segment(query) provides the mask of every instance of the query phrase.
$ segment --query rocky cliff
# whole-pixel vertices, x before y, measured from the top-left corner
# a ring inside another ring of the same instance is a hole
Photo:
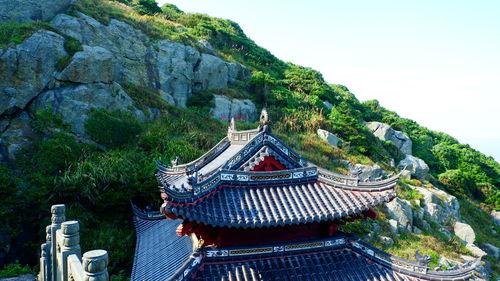
[[[106,25],[82,13],[78,13],[74,16],[59,13],[69,8],[71,1],[62,1],[55,5],[48,5],[46,1],[31,5],[24,5],[24,1],[18,1],[24,12],[18,14],[7,10],[17,1],[4,1],[10,4],[1,6],[0,19],[11,21],[49,20],[54,31],[40,30],[19,44],[11,43],[7,49],[0,51],[0,159],[1,163],[12,161],[21,148],[29,146],[36,136],[30,126],[30,121],[37,111],[51,109],[54,113],[62,115],[64,121],[71,124],[73,133],[85,137],[84,125],[90,111],[98,109],[129,112],[142,121],[153,118],[159,114],[158,108],[143,104],[124,89],[124,83],[156,92],[160,100],[174,106],[185,107],[187,101],[194,91],[224,88],[249,75],[247,68],[239,64],[227,62],[217,56],[201,52],[193,47],[166,40],[153,41],[141,31],[124,22],[113,19]],[[256,107],[250,100],[229,99],[223,96],[217,96],[214,101],[213,117],[226,121],[235,116],[252,123],[256,117]],[[71,42],[79,47],[77,51],[71,54],[67,44]],[[44,11],[40,16],[38,11]]]

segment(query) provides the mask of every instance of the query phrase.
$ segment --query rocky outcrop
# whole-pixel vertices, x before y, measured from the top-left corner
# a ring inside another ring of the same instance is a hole
[[[407,155],[405,158],[398,163],[398,167],[401,168],[405,168],[411,172],[411,175],[420,180],[426,180],[428,176],[429,168],[427,164],[422,159],[415,157],[411,155]]]
[[[495,224],[500,225],[500,211],[496,211],[495,210],[491,211],[491,217],[492,217]]]
[[[239,79],[248,75],[248,71],[241,65],[226,62],[215,56],[201,53],[192,47],[166,40],[162,40],[154,43],[142,32],[123,22],[112,19],[107,26],[88,16],[80,13],[77,17],[61,14],[52,19],[51,24],[61,32],[78,40],[83,44],[94,47],[98,46],[109,50],[114,56],[116,63],[114,81],[120,83],[126,81],[147,88],[160,90],[165,100],[177,106],[184,107],[193,90],[204,90],[214,88],[225,88]],[[106,70],[107,65],[102,65],[101,72]]]
[[[471,244],[475,242],[475,233],[471,226],[465,223],[457,222],[455,222],[454,227],[454,232],[457,237],[463,241],[468,244]]]
[[[11,114],[17,110],[22,109],[35,97],[43,90],[52,86],[54,82],[55,64],[62,57],[68,55],[63,47],[64,41],[63,37],[53,32],[43,30],[37,32],[27,39],[21,44],[10,48],[0,55],[0,115],[5,114]]]
[[[322,139],[326,141],[331,145],[334,146],[338,146],[338,145],[341,140],[340,138],[339,138],[335,135],[327,131],[322,129],[318,129],[317,132],[318,136]]]
[[[98,83],[93,84],[83,84],[49,90],[39,95],[34,101],[30,107],[30,111],[34,112],[41,109],[44,110],[51,109],[54,113],[62,115],[65,122],[72,124],[72,129],[75,134],[85,135],[85,129],[84,125],[87,120],[91,111],[102,109],[110,111],[124,111],[129,112],[134,115],[140,120],[145,121],[144,113],[135,107],[133,101],[123,90],[119,84],[115,83],[110,84]]]
[[[23,23],[33,21],[50,21],[54,16],[67,10],[74,1],[75,0],[59,0],[55,1],[51,0],[41,0],[37,1],[29,0],[0,0],[0,23],[13,22],[21,22]]]
[[[494,258],[499,259],[500,257],[500,249],[497,247],[491,244],[487,243],[483,243],[482,248],[491,256],[496,257]]]
[[[404,231],[412,231],[413,221],[413,216],[411,206],[408,201],[396,198],[390,202],[384,204],[384,208],[386,212],[393,220],[397,221],[397,229]]]
[[[409,186],[419,192],[423,197],[423,205],[422,207],[424,214],[437,223],[444,225],[448,225],[455,221],[460,220],[460,205],[456,197],[436,188],[427,188],[415,186]]]
[[[366,124],[366,125],[369,130],[379,139],[385,141],[389,141],[393,143],[403,154],[407,155],[411,155],[412,151],[412,142],[408,136],[401,132],[393,129],[387,124],[379,122],[370,122]]]
[[[248,99],[231,99],[225,96],[219,95],[214,95],[214,102],[215,106],[211,109],[211,113],[213,117],[222,121],[230,121],[232,117],[236,120],[241,120],[249,122],[254,122],[257,118],[257,110],[255,105]]]
[[[389,248],[393,246],[394,242],[392,238],[385,236],[378,236],[378,237],[380,241],[384,247]]]
[[[83,46],[83,51],[75,53],[70,63],[56,78],[61,81],[68,81],[78,83],[97,83],[101,82],[106,83],[110,83],[113,81],[115,74],[115,63],[113,54],[108,50],[104,48],[96,46],[97,47]]]

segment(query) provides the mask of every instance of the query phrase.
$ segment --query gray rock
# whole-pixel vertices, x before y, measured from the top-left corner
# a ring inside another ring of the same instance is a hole
[[[171,104],[182,107],[186,106],[187,99],[191,96],[193,90],[205,90],[215,88],[226,88],[232,83],[248,75],[249,71],[241,65],[226,62],[215,56],[207,54],[202,54],[194,48],[170,41],[164,40],[154,43],[142,32],[123,22],[112,19],[108,25],[103,25],[92,18],[79,13],[78,18],[66,15],[58,15],[50,23],[62,32],[79,40],[85,45],[102,47],[110,51],[116,60],[115,81],[120,82],[129,82],[146,88],[159,90],[165,100]]]
[[[429,168],[425,161],[419,158],[415,157],[411,155],[406,155],[406,157],[398,163],[398,168],[402,168],[406,167],[406,170],[409,170],[413,176],[420,180],[426,180],[428,176]]]
[[[108,50],[98,46],[93,47],[87,46],[83,46],[83,51],[75,53],[70,63],[57,77],[58,80],[65,81],[69,81],[79,83],[99,83],[97,82],[110,83],[113,81],[115,74],[115,63],[113,54]]]
[[[328,109],[326,110],[330,110],[334,107],[333,104],[329,103],[331,102],[325,101],[324,100],[323,105]]]
[[[390,202],[384,204],[384,210],[386,211],[390,218],[396,220],[398,223],[398,230],[407,231],[411,231],[413,223],[413,216],[411,206],[409,202],[400,198],[396,198]]]
[[[18,109],[23,109],[28,103],[54,80],[55,64],[59,59],[67,54],[63,48],[64,41],[63,37],[53,32],[43,30],[37,32],[16,47],[7,49],[0,57],[0,115],[6,113],[11,113]]]
[[[390,219],[388,220],[390,229],[392,232],[397,234],[399,228],[398,225],[398,221],[394,219]]]
[[[209,41],[205,39],[202,39],[197,41],[198,45],[207,53],[211,55],[217,56],[216,55],[216,53]]]
[[[448,238],[446,239],[450,239],[452,238],[452,234],[447,230],[444,228],[439,228],[438,231],[445,235]]]
[[[318,136],[322,139],[326,141],[331,145],[334,146],[338,146],[338,144],[342,140],[333,134],[327,131],[322,129],[318,129],[317,132]]]
[[[471,243],[470,243],[466,245],[466,247],[474,256],[478,257],[482,257],[487,255],[487,253],[475,245]]]
[[[413,233],[418,234],[422,234],[422,232],[418,227],[414,226],[412,230],[413,230]]]
[[[372,166],[370,165],[357,164],[350,170],[356,171],[360,171],[359,175],[359,179],[362,181],[373,181],[381,179],[386,173],[385,172],[380,166],[376,164]]]
[[[242,120],[250,123],[255,121],[257,117],[257,111],[255,106],[250,100],[246,99],[231,99],[225,96],[219,95],[214,95],[214,100],[215,106],[211,109],[211,113],[213,117],[222,121],[230,121],[232,117],[236,120]]]
[[[483,250],[484,250],[491,256],[495,257],[496,259],[500,258],[500,249],[491,244],[487,243],[483,243]]]
[[[111,84],[96,83],[94,84],[84,84],[55,89],[44,92],[37,97],[29,109],[35,111],[39,109],[51,109],[54,113],[62,115],[64,121],[71,124],[73,132],[80,135],[85,135],[85,130],[84,125],[88,118],[89,111],[103,109],[109,111],[126,111],[131,113],[137,117],[141,122],[145,120],[144,113],[136,108],[133,101],[123,90],[120,85],[115,83]]]
[[[452,267],[458,264],[456,261],[449,259],[443,256],[441,256],[438,263],[440,264],[438,265],[446,266],[444,267],[448,268]]]
[[[401,178],[410,179],[411,179],[411,171],[407,170],[403,170],[401,173]]]
[[[35,276],[31,274],[26,274],[22,275],[15,277],[0,278],[0,281],[35,281],[37,280],[36,276]]]
[[[70,5],[75,1],[71,0],[59,0],[55,1],[51,0],[39,0],[35,1],[31,0],[0,0],[0,23],[13,22],[20,22],[22,23],[34,21],[49,21],[57,14],[61,13],[69,9]]]
[[[412,142],[408,136],[401,132],[393,129],[387,124],[379,122],[369,122],[366,126],[375,136],[381,140],[387,141],[391,141],[403,154],[411,155],[412,151]]]
[[[423,229],[427,231],[428,232],[432,231],[432,227],[430,225],[426,220],[422,220],[422,225]]]
[[[413,189],[417,190],[423,196],[424,208],[423,206],[424,213],[437,223],[447,225],[451,223],[460,219],[460,206],[458,201],[456,197],[436,188],[427,188],[415,186],[409,186]]]
[[[30,147],[32,142],[38,138],[34,131],[32,129],[30,125],[30,119],[27,113],[23,111],[11,120],[0,135],[0,162],[5,164],[12,163],[16,158],[16,154],[20,152],[24,148]]]
[[[378,236],[378,237],[380,241],[383,245],[383,246],[388,248],[393,246],[394,244],[394,242],[392,238],[385,236]]]
[[[491,215],[495,223],[495,224],[500,225],[500,211],[497,211],[493,210],[492,212],[491,210]]]
[[[454,227],[454,232],[457,237],[466,243],[471,244],[475,242],[475,233],[471,226],[465,223],[459,222],[455,222]]]

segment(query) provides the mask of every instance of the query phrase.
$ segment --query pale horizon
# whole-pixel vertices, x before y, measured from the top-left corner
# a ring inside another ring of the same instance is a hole
[[[328,83],[345,85],[361,101],[377,99],[383,107],[396,112],[402,117],[411,119],[432,130],[446,133],[489,156],[500,159],[500,63],[500,17],[500,2],[490,1],[416,1],[412,3],[393,0],[377,2],[367,0],[359,1],[276,1],[231,1],[227,0],[201,1],[159,0],[158,4],[171,3],[188,13],[203,13],[217,17],[231,19],[239,24],[247,36],[282,60],[319,70]]]

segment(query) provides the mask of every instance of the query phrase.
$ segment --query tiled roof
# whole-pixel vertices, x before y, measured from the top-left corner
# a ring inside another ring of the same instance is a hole
[[[396,192],[392,189],[366,192],[353,190],[347,190],[329,185],[324,183],[315,181],[315,182],[260,186],[224,186],[213,195],[196,204],[167,204],[166,211],[180,217],[190,220],[215,226],[226,226],[257,227],[277,225],[286,225],[302,223],[326,221],[357,214],[381,203],[390,200],[396,196]]]
[[[389,281],[416,280],[400,274],[380,265],[349,249],[334,250],[268,258],[243,260],[232,261],[228,263],[214,262],[205,262],[193,280],[203,281],[214,280],[262,281],[279,280],[334,280],[357,281]]]
[[[201,248],[193,258],[169,280],[176,281],[183,281],[192,280],[203,281],[210,280],[241,281],[264,281],[285,280],[296,281],[300,280],[319,281],[329,280],[352,281],[411,281],[422,280],[447,281],[468,280],[472,275],[480,259],[459,265],[459,269],[439,271],[431,270],[425,265],[395,257],[364,242],[353,236],[340,235],[340,236],[317,240],[306,240],[287,243],[280,243],[243,248],[233,247],[225,248],[207,247]]]
[[[182,222],[181,220],[157,219],[147,219],[143,216],[135,214],[134,219],[134,223],[137,235],[136,247],[132,271],[131,280],[136,281],[164,281],[171,277],[180,268],[187,262],[193,251],[193,246],[190,237],[178,237],[175,231],[176,227]]]

